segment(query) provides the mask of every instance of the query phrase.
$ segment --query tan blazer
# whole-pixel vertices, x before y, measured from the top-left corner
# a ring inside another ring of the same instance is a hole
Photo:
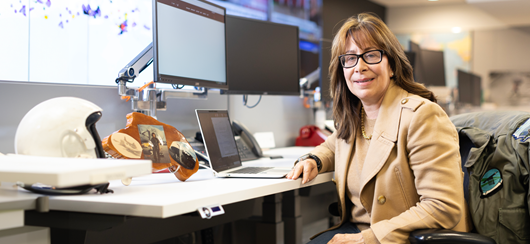
[[[463,173],[461,169],[457,131],[446,114],[439,105],[416,95],[410,94],[398,86],[391,85],[387,91],[378,114],[367,155],[361,174],[360,183],[361,187],[360,194],[361,203],[371,218],[371,228],[377,239],[382,243],[408,243],[409,232],[417,229],[434,228],[452,229],[459,231],[469,231],[469,220],[463,192]],[[320,158],[323,165],[322,172],[335,170],[335,180],[340,200],[341,223],[348,221],[345,206],[347,170],[353,154],[354,141],[347,143],[333,134],[312,152]]]

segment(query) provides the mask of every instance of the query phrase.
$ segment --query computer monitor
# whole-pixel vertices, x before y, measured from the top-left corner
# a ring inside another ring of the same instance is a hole
[[[225,8],[203,0],[154,0],[153,5],[153,49],[154,81],[165,83],[224,89],[228,88],[226,64],[226,37],[225,33],[226,13]]]
[[[311,41],[304,40],[300,40],[300,46],[299,44],[300,52],[300,77],[302,78],[307,76],[319,68],[319,44]],[[309,89],[314,89],[319,84],[314,82]]]
[[[320,42],[320,79],[321,97],[322,101],[333,101],[330,93],[330,85],[329,68],[331,60],[331,48],[332,44],[331,40],[323,39]]]
[[[252,19],[227,15],[226,19],[228,74],[229,89],[220,91],[223,94],[278,95],[300,95],[300,87],[299,83],[300,75],[299,67],[300,63],[298,27]]]
[[[426,86],[446,86],[445,76],[445,72],[444,55],[443,51],[421,50],[421,59],[423,71],[423,75],[424,79],[422,83]]]
[[[413,74],[415,82],[420,83],[424,83],[425,79],[423,74],[423,70],[421,56],[421,49],[419,45],[420,44],[414,43],[416,42],[409,41],[410,50],[408,51],[412,54],[414,61],[414,65],[412,65],[413,69]]]
[[[467,104],[475,106],[481,106],[481,77],[472,73],[461,70],[457,70],[458,88],[458,102],[463,105]]]
[[[409,62],[413,68],[414,69],[416,57],[416,53],[414,52],[409,51],[405,51],[405,54]]]

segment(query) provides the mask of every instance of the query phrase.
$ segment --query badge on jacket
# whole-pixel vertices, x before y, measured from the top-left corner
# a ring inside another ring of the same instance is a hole
[[[513,137],[517,140],[521,140],[521,142],[526,142],[530,137],[530,119],[527,119],[525,123],[520,126],[513,134]]]
[[[485,173],[481,179],[480,184],[482,194],[481,198],[484,198],[494,194],[495,193],[502,188],[502,182],[503,182],[501,173],[498,169],[494,168],[489,170]]]

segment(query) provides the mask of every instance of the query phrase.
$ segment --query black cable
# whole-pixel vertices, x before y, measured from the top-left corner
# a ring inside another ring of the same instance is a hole
[[[180,85],[180,86],[177,84],[171,84],[174,89],[180,89],[184,88],[185,85]]]
[[[249,106],[247,104],[248,99],[248,95],[243,95],[243,105],[247,107],[248,108],[253,108],[257,106],[260,102],[262,97],[262,95],[260,95],[259,99],[256,103],[255,105]]]

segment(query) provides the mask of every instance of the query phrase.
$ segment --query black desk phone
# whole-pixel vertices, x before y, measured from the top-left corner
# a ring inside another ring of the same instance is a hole
[[[236,142],[240,156],[242,161],[245,161],[257,159],[263,156],[262,150],[257,141],[247,128],[241,123],[235,120],[232,122],[232,126],[235,136]]]
[[[263,156],[262,150],[257,141],[252,134],[244,125],[239,122],[234,120],[232,123],[232,128],[236,142],[239,154],[242,161],[247,161],[257,159]],[[194,149],[199,158],[199,161],[208,161],[206,152],[203,144],[203,139],[201,133],[197,131],[195,138],[196,142],[190,143]]]

